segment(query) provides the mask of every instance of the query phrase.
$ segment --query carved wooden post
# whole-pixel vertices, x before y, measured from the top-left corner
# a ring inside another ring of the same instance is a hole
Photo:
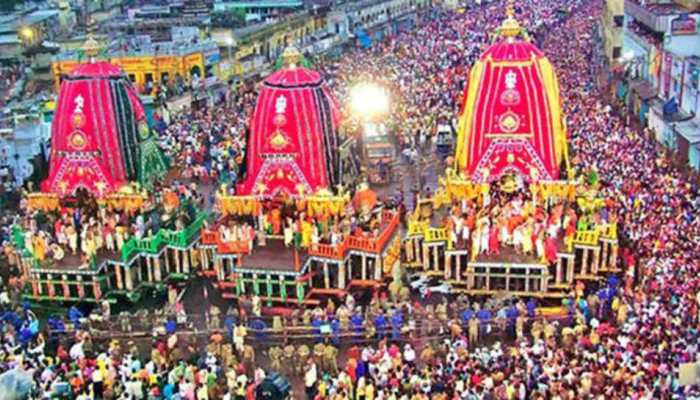
[[[432,246],[433,258],[433,270],[437,272],[438,270],[439,272],[439,257],[438,259],[439,253],[439,248],[436,244],[435,246]]]
[[[125,267],[121,267],[123,266],[117,264],[116,266],[115,264],[115,270],[116,282],[118,290],[123,290],[124,286],[122,274],[122,269]]]
[[[361,278],[362,280],[366,280],[367,278],[367,258],[365,254],[362,254],[361,257],[362,263],[361,274]]]
[[[131,271],[131,267],[126,265],[125,270],[125,282],[126,290],[128,291],[132,291],[133,289],[133,283]]]
[[[617,269],[617,264],[618,248],[618,244],[616,243],[612,245],[610,260],[610,268],[615,269]]]
[[[338,288],[344,291],[345,287],[346,278],[345,275],[346,273],[345,262],[346,261],[342,260],[338,263]]]
[[[383,269],[383,258],[379,255],[378,254],[374,260],[374,280],[379,281],[382,279]]]
[[[161,282],[162,280],[160,257],[156,257],[153,261],[154,274],[154,278],[156,282]]]
[[[581,269],[580,274],[585,276],[586,274],[587,276],[588,264],[588,255],[589,249],[585,248],[584,247],[581,265]]]
[[[593,275],[597,275],[599,267],[600,259],[600,248],[598,247],[593,250],[593,257],[591,267],[591,272]]]
[[[330,278],[329,273],[328,262],[324,260],[323,265],[324,285],[324,286],[326,289],[330,289]]]
[[[147,278],[148,282],[153,282],[152,260],[152,258],[147,256],[146,259]]]
[[[450,254],[446,253],[445,260],[444,275],[444,279],[448,281],[451,277],[451,261],[452,257]]]
[[[423,267],[424,271],[428,271],[429,269],[429,248],[424,242],[422,246],[422,251]]]
[[[601,261],[599,267],[602,269],[608,269],[610,268],[608,264],[608,258],[609,248],[611,243],[608,241],[601,241],[602,253],[601,257],[600,258]]]
[[[568,258],[567,259],[567,283],[572,284],[574,280],[574,265],[575,257],[570,257]]]
[[[555,282],[557,285],[561,284],[562,276],[562,258],[558,256],[556,266],[556,271]]]

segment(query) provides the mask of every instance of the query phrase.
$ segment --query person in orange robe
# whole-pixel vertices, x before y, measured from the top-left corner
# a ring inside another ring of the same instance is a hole
[[[489,254],[496,255],[500,254],[500,250],[499,233],[500,227],[498,223],[496,223],[490,228],[489,235]]]
[[[270,219],[269,221],[272,226],[272,231],[274,235],[279,235],[281,232],[281,212],[279,208],[275,208],[271,210],[270,215]]]

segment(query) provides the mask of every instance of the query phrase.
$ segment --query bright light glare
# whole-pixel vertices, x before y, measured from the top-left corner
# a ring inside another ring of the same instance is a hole
[[[386,114],[389,110],[389,96],[387,92],[383,87],[370,83],[360,83],[353,87],[350,93],[351,105],[353,112],[362,117],[366,118]]]
[[[29,40],[31,40],[34,34],[32,29],[28,27],[24,27],[20,30],[20,34],[25,38]]]

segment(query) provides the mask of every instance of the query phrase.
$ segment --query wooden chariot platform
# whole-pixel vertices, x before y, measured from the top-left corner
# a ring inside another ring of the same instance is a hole
[[[381,228],[378,237],[360,236],[347,236],[343,242],[336,245],[318,244],[306,249],[285,247],[281,237],[267,236],[252,249],[249,243],[235,242],[224,242],[215,227],[202,232],[200,248],[203,259],[203,273],[213,279],[225,298],[238,298],[242,296],[259,295],[266,303],[301,304],[319,304],[319,297],[341,297],[354,287],[371,287],[382,285],[386,276],[394,273],[400,265],[400,251],[401,241],[398,212],[383,211]]]
[[[556,263],[548,264],[531,256],[518,254],[514,249],[508,247],[502,248],[499,255],[481,255],[472,260],[471,251],[465,248],[458,248],[449,240],[446,229],[432,227],[427,223],[414,222],[409,225],[406,236],[403,241],[403,254],[402,265],[406,268],[441,278],[452,285],[454,292],[472,295],[488,295],[507,292],[514,295],[547,298],[562,298],[568,295],[577,281],[588,281],[600,279],[605,273],[617,273],[618,244],[616,225],[599,226],[596,230],[576,232],[571,244],[559,243]]]

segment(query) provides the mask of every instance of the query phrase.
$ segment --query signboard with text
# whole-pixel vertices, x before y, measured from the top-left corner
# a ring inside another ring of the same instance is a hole
[[[676,35],[692,35],[696,34],[697,30],[697,23],[695,19],[691,17],[686,14],[683,14],[676,18],[671,21],[671,34],[675,36]]]

